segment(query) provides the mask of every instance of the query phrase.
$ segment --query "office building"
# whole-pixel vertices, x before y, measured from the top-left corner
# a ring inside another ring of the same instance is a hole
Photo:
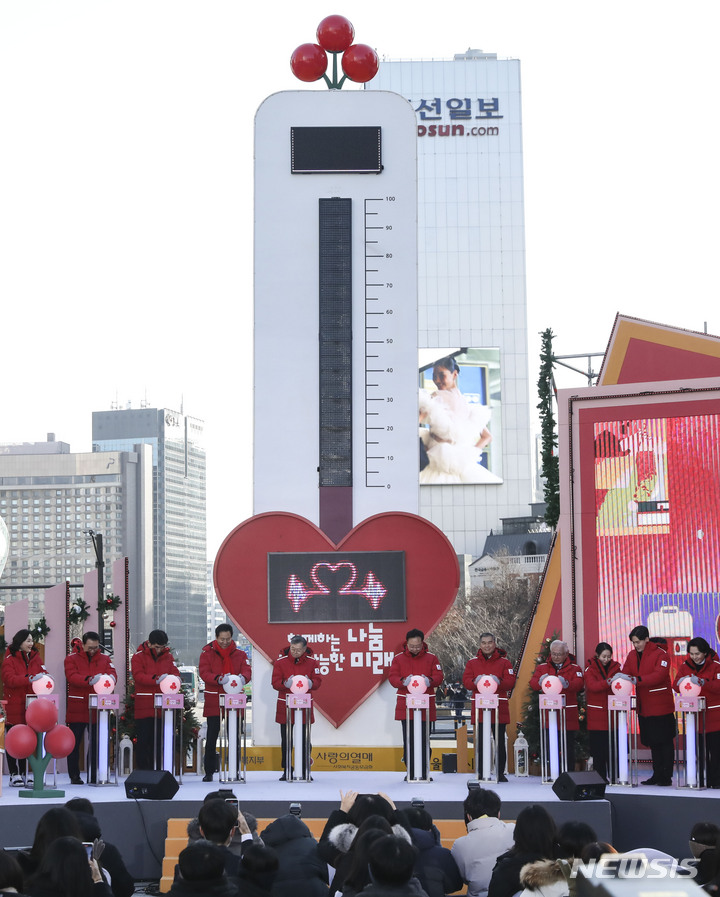
[[[0,446],[0,515],[7,526],[8,558],[0,581],[3,586],[23,586],[16,589],[3,589],[3,603],[28,598],[30,622],[35,623],[43,616],[44,589],[67,580],[74,586],[82,585],[85,575],[95,568],[96,556],[87,530],[102,534],[106,570],[117,559],[128,556],[130,572],[128,607],[131,637],[145,630],[152,617],[152,472],[150,448],[142,445],[128,446],[127,450],[72,454],[68,444],[56,441],[53,434],[48,434],[48,442]],[[71,598],[82,597],[82,588],[71,588]]]
[[[459,553],[479,557],[489,532],[503,518],[523,515],[532,497],[532,484],[526,304],[520,61],[473,50],[446,61],[382,61],[377,75],[366,88],[392,91],[406,98],[416,113],[418,141],[418,236],[419,386],[432,390],[433,363],[443,355],[454,355],[460,366],[458,386],[469,402],[486,406],[490,415],[487,427],[492,437],[481,462],[489,471],[483,483],[447,484],[436,480],[420,487],[420,513],[442,528]]]
[[[123,450],[140,442],[152,448],[154,563],[153,626],[167,631],[173,649],[181,663],[195,665],[206,639],[207,614],[206,559],[206,461],[202,421],[170,409],[147,408],[98,411],[92,414],[93,451]]]

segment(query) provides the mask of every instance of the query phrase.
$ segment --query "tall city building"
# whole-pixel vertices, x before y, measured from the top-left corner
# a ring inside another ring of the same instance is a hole
[[[23,598],[28,598],[30,621],[35,622],[43,615],[44,589],[67,580],[73,585],[82,584],[85,575],[95,567],[96,556],[87,532],[92,530],[103,535],[103,553],[106,569],[118,558],[129,557],[129,617],[131,636],[144,631],[152,618],[152,454],[149,446],[129,445],[125,450],[72,454],[68,444],[56,441],[53,434],[48,434],[48,442],[0,445],[0,516],[7,526],[8,558],[0,582],[4,587],[17,586],[22,588],[2,590],[2,602],[7,603]],[[82,597],[80,589],[70,593]]]
[[[503,518],[524,515],[532,498],[532,481],[527,338],[520,62],[471,49],[449,61],[382,61],[377,75],[366,88],[396,92],[408,100],[416,114],[418,155],[418,383],[425,396],[433,396],[433,372],[439,359],[449,355],[459,366],[458,386],[468,404],[480,406],[491,441],[482,447],[482,470],[474,477],[449,466],[437,471],[431,463],[420,477],[420,513],[438,525],[452,541],[458,553],[479,557],[489,531]],[[446,446],[458,440],[454,432],[440,437]],[[452,454],[442,446],[437,452]]]
[[[206,563],[206,459],[202,421],[170,409],[147,408],[92,412],[92,438],[94,451],[123,450],[139,442],[152,447],[154,563],[153,626],[166,631],[181,663],[195,664],[206,641],[207,611]]]

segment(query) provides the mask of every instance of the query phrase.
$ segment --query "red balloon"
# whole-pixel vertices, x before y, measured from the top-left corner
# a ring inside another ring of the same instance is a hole
[[[46,752],[56,759],[67,757],[72,750],[75,744],[75,737],[69,727],[62,725],[58,725],[45,734],[44,743]]]
[[[13,725],[7,732],[5,738],[5,748],[7,753],[11,756],[17,759],[25,759],[34,753],[37,747],[37,733],[30,726],[19,724],[21,725]]]
[[[328,59],[324,49],[316,44],[307,43],[296,48],[291,57],[291,69],[298,79],[305,82],[311,82],[319,80],[326,71],[328,64]]]
[[[44,698],[38,698],[30,703],[26,710],[26,723],[37,732],[46,732],[53,728],[58,722],[58,712],[57,708],[53,702]]]
[[[345,51],[342,58],[342,69],[349,79],[355,82],[365,83],[373,78],[377,73],[379,66],[379,60],[377,54],[373,48],[364,44],[355,44]]]
[[[348,19],[339,15],[331,15],[322,20],[317,30],[317,40],[321,47],[328,52],[343,52],[349,48],[354,38],[354,27]]]

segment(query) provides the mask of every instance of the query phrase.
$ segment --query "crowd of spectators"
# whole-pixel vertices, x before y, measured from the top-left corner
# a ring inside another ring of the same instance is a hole
[[[578,863],[587,868],[600,862],[619,870],[621,862],[636,859],[678,861],[648,847],[618,854],[611,844],[599,841],[592,827],[581,821],[566,822],[558,828],[546,808],[536,804],[523,807],[514,822],[502,822],[500,797],[491,790],[473,787],[462,805],[467,834],[456,839],[451,849],[444,847],[431,815],[420,801],[403,810],[384,794],[341,793],[340,807],[331,813],[317,842],[295,805],[258,833],[256,817],[239,809],[236,796],[228,789],[209,793],[188,826],[188,845],[180,852],[169,894],[173,897],[417,897],[444,897],[467,888],[468,897],[575,897]],[[15,893],[32,897],[131,897],[136,887],[117,848],[104,842],[91,802],[75,798],[64,806],[51,808],[39,819],[32,847],[14,852],[0,850],[0,893]],[[685,872],[710,893],[720,897],[720,828],[713,822],[698,822],[690,832]]]

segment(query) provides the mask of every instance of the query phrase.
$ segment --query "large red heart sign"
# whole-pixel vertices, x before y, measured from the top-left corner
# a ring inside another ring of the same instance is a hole
[[[312,693],[316,708],[338,728],[384,680],[393,657],[401,649],[408,629],[418,628],[429,634],[451,607],[459,586],[459,567],[454,547],[440,530],[423,517],[401,512],[378,514],[359,523],[337,546],[308,519],[284,511],[256,515],[237,526],[224,541],[214,563],[215,590],[225,611],[268,661],[273,662],[295,634],[305,635],[323,676],[322,688]],[[397,596],[385,595],[389,585],[372,570],[356,576],[357,559],[390,552],[403,552],[405,612],[389,620],[383,608],[397,607]],[[269,558],[279,553],[311,553],[317,559],[307,580],[293,574],[283,580],[283,594],[274,595],[272,605],[269,587]],[[327,619],[317,623],[292,618],[334,591],[338,606],[356,600],[364,616]],[[280,602],[285,622],[269,622],[270,610]],[[275,695],[266,695],[261,700],[272,701]]]

